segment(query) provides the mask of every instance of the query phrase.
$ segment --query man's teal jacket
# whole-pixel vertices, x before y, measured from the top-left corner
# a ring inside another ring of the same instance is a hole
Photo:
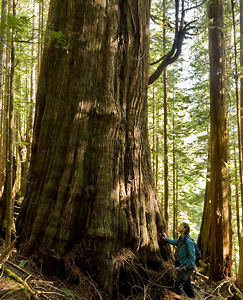
[[[179,263],[179,268],[180,272],[182,268],[184,266],[186,266],[187,269],[194,269],[195,267],[196,256],[195,253],[194,241],[188,236],[183,236],[180,241],[179,245],[177,245],[180,239],[181,238],[176,239],[172,239],[166,238],[165,241],[175,246],[179,247],[179,251],[177,259]]]

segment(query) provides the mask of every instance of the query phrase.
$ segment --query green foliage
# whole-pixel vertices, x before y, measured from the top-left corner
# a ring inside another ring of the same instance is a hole
[[[174,64],[168,67],[167,73],[168,81],[167,86],[168,104],[168,137],[169,159],[169,180],[170,224],[172,224],[173,176],[173,159],[177,162],[175,166],[178,203],[178,221],[187,220],[192,227],[192,235],[196,238],[200,229],[204,200],[207,169],[210,165],[208,159],[210,132],[210,113],[209,74],[210,68],[208,42],[208,27],[210,22],[207,18],[207,6],[210,2],[206,3],[187,15],[197,20],[195,29],[191,39],[186,39],[186,43],[183,47],[180,59]],[[235,175],[235,156],[238,164],[238,139],[236,101],[234,49],[232,35],[232,14],[230,1],[224,1],[224,13],[225,25],[223,29],[225,36],[225,81],[226,85],[225,94],[228,104],[227,112],[228,116],[228,162],[231,190],[232,221],[233,231],[236,231],[236,184],[240,191],[239,172],[236,180]],[[162,76],[148,90],[149,137],[152,153],[152,168],[158,179],[158,197],[163,203],[164,185],[164,121],[163,104],[164,100],[163,87],[163,80]],[[171,47],[173,40],[173,7],[173,3],[166,2],[165,12],[163,13],[163,1],[155,0],[152,5],[151,37],[150,60],[154,62],[164,55],[162,44],[166,43],[166,50]],[[234,2],[234,6],[236,17],[237,60],[240,78],[242,68],[239,61],[240,39],[239,17],[240,3]],[[185,1],[185,5],[192,5],[200,3],[197,1]],[[238,241],[235,235],[233,241],[235,249],[238,249]],[[166,38],[163,39],[163,30],[166,26]],[[158,160],[158,174],[154,171]],[[151,73],[156,69],[154,64],[151,68]],[[237,253],[234,253],[237,269]]]
[[[207,164],[209,132],[209,103],[210,105],[208,79],[209,65],[207,49],[207,39],[205,25],[199,22],[197,25],[196,31],[204,34],[195,37],[195,43],[190,40],[186,40],[187,45],[183,45],[182,54],[178,61],[167,68],[168,128],[169,172],[169,191],[170,223],[172,223],[173,178],[173,167],[176,168],[177,182],[178,207],[179,211],[178,217],[179,221],[186,220],[192,225],[193,233],[198,234],[200,226],[203,209]],[[163,107],[164,98],[163,89],[163,80],[162,76],[153,85],[149,90],[148,108],[149,112],[149,120],[150,144],[152,149],[152,167],[155,163],[153,157],[157,155],[159,165],[158,172],[158,195],[160,200],[163,201],[164,182],[164,136],[164,129],[163,124],[164,120]],[[162,48],[163,43],[166,43],[166,49],[170,49],[174,37],[173,32],[167,23],[161,22],[163,13],[162,8],[161,1],[156,1],[152,7],[152,15],[156,15],[156,26],[152,24],[151,50],[150,48],[151,61],[155,61],[164,54]],[[170,20],[169,24],[173,24],[173,7],[166,6],[166,20]],[[167,26],[166,39],[163,40],[162,32],[163,26]],[[176,166],[173,166],[173,155],[175,155]],[[153,145],[155,139],[158,139],[157,145]],[[200,7],[200,11],[199,16],[203,9]],[[156,66],[152,66],[152,72]],[[173,144],[175,148],[173,153]]]
[[[20,269],[21,268],[24,268],[25,266],[29,261],[27,260],[21,260],[19,264]]]
[[[75,298],[71,290],[65,289],[66,288],[61,288],[61,290],[63,290],[65,294],[65,297],[61,299],[68,299],[66,300],[73,299],[74,300]]]
[[[27,15],[23,13],[21,13],[17,15],[8,14],[7,23],[8,28],[12,30],[14,34],[15,42],[28,42],[32,40],[33,40],[32,26],[32,17]]]
[[[60,31],[56,31],[54,25],[52,24],[48,27],[50,28],[46,30],[46,36],[48,43],[53,43],[59,45],[64,45],[66,42],[64,34]]]

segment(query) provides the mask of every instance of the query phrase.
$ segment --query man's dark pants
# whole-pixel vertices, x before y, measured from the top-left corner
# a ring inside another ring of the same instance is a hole
[[[193,272],[193,269],[191,269],[184,271],[186,270],[178,271],[178,272],[175,283],[175,290],[176,294],[180,295],[183,293],[183,289],[184,290],[188,297],[191,298],[195,298],[195,293],[193,287],[191,283],[191,276]]]

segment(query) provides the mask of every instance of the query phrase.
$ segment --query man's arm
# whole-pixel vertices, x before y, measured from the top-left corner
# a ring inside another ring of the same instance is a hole
[[[173,240],[175,239],[170,239],[168,238],[166,233],[164,231],[161,235],[164,240],[168,243],[173,245],[176,246],[178,242],[178,239]]]
[[[180,239],[172,239],[166,238],[165,241],[170,244],[174,246],[176,246],[178,244],[178,240]]]

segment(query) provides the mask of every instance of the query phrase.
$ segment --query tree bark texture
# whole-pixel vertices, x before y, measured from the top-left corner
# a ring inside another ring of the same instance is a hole
[[[6,219],[7,221],[5,242],[6,240],[6,246],[9,246],[11,243],[11,235],[13,227],[13,188],[12,190],[13,184],[13,156],[14,134],[14,71],[15,57],[14,34],[15,33],[11,32],[11,50],[10,59],[11,63],[10,74],[10,88],[8,117],[9,117],[8,128],[8,145],[7,143],[8,150],[7,173],[7,183],[6,206]],[[13,8],[13,14],[15,17],[15,1],[13,0],[12,4]]]
[[[9,118],[10,116],[9,111],[10,95],[11,89],[10,91],[11,71],[11,42],[10,44],[11,38],[10,31],[9,28],[6,32],[6,37],[9,42],[6,48],[6,56],[5,60],[6,68],[4,91],[3,95],[4,95],[3,103],[4,107],[3,130],[3,155],[1,158],[1,168],[3,168],[2,177],[4,180],[4,186],[2,190],[2,194],[0,200],[0,226],[1,230],[6,228],[6,210],[7,188],[7,184],[12,181],[8,181],[8,170],[7,169],[10,161],[9,158],[9,151],[8,147],[9,143],[9,123],[10,125]],[[10,8],[7,4],[6,10],[8,9],[7,15],[10,11]],[[5,161],[2,160],[5,159]]]
[[[167,224],[167,228],[169,225],[169,165],[168,160],[169,162],[168,151],[168,105],[167,100],[168,102],[167,95],[167,69],[165,69],[163,75],[164,83],[163,81],[164,88],[163,92],[164,96],[164,216]],[[165,34],[164,37],[165,39]]]
[[[209,262],[211,247],[211,225],[212,211],[211,206],[212,202],[211,181],[210,177],[211,163],[211,142],[209,138],[208,147],[208,152],[207,167],[206,184],[204,202],[204,207],[203,214],[200,231],[197,243],[201,251],[202,255],[202,259],[207,263]]]
[[[230,241],[229,232],[229,202],[228,195],[229,191],[228,182],[227,151],[227,123],[226,112],[225,89],[225,75],[224,66],[225,60],[224,56],[223,11],[223,4],[222,0],[213,0],[208,8],[208,17],[210,21],[209,28],[210,73],[210,108],[211,130],[211,186],[212,206],[211,246],[210,271],[209,275],[212,280],[217,281],[222,279],[225,275],[230,276],[231,272]]]
[[[30,172],[29,184],[18,222],[18,232],[22,248],[26,255],[34,251],[49,252],[63,256],[76,247],[82,250],[83,257],[75,257],[75,263],[84,265],[95,273],[103,289],[109,292],[114,278],[114,258],[120,249],[128,247],[139,257],[144,257],[144,251],[148,251],[148,261],[153,260],[159,250],[159,243],[157,237],[158,230],[165,230],[165,224],[154,193],[149,150],[147,126],[147,100],[146,91],[148,84],[149,60],[149,1],[145,0],[108,1],[98,0],[93,1],[75,0],[51,0],[47,27],[60,31],[64,34],[65,42],[61,45],[54,39],[47,41],[44,51],[39,80]],[[162,255],[167,258],[169,249],[162,241]]]
[[[0,196],[1,198],[4,188],[5,181],[6,175],[6,102],[4,101],[4,97],[2,96],[3,88],[3,76],[4,48],[4,41],[6,37],[6,26],[7,12],[8,4],[7,0],[2,0],[1,15],[1,27],[0,42],[1,40],[0,47],[0,93],[1,97],[0,99],[2,103],[1,108],[2,108],[1,115],[1,127],[0,148]]]
[[[241,237],[240,240],[240,256],[239,254],[240,258],[238,274],[238,277],[236,281],[236,283],[240,290],[243,291],[243,237]]]
[[[199,247],[202,254],[202,259],[207,263],[209,262],[211,245],[211,217],[212,219],[211,210],[211,188],[210,177],[209,179],[207,175],[206,189],[205,193],[204,206],[203,216],[199,235],[197,243]]]
[[[240,123],[241,129],[240,127],[241,142],[241,146],[240,144],[241,150],[241,159],[243,156],[243,79],[241,76],[240,78]],[[243,68],[243,1],[241,0],[240,1],[240,67]],[[243,195],[241,195],[241,201],[242,213],[243,211]],[[240,181],[242,184],[243,180],[243,176],[241,171],[241,176]],[[242,214],[242,221],[241,219],[242,228],[243,230],[243,212]],[[242,171],[242,165],[240,170]]]

